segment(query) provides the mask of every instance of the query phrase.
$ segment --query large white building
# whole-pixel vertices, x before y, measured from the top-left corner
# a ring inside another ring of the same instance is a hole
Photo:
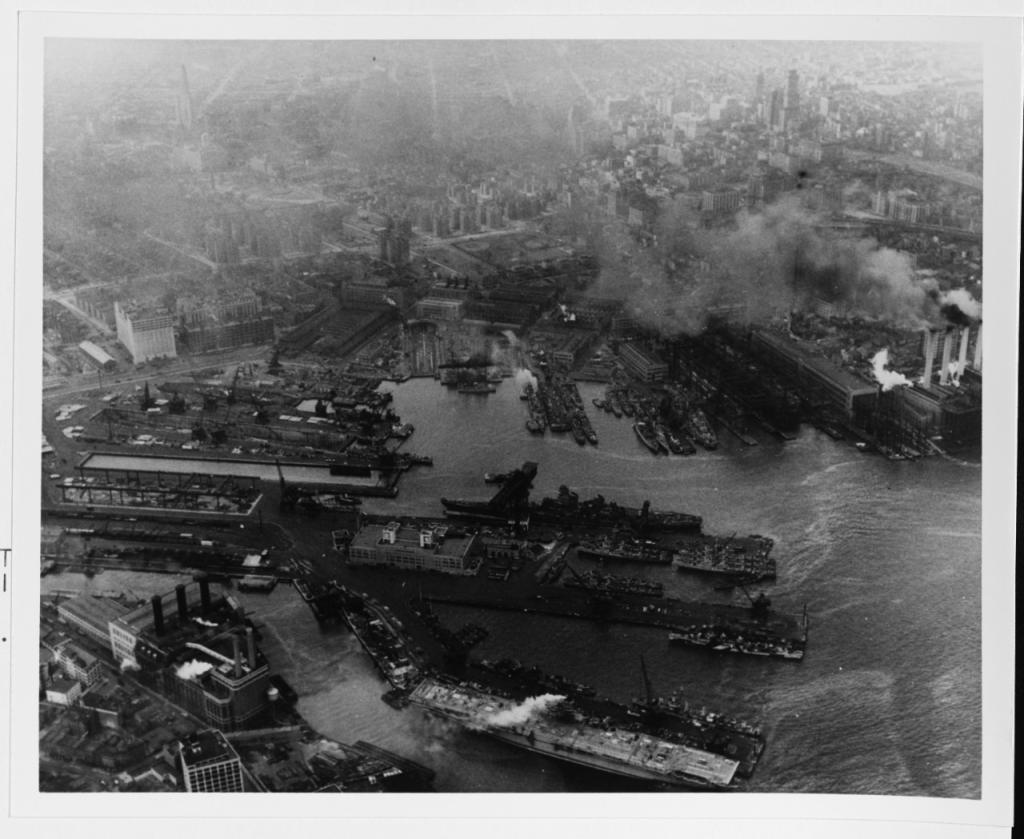
[[[473,564],[471,551],[475,542],[475,535],[456,535],[446,527],[426,526],[418,528],[395,522],[384,525],[367,525],[358,532],[350,544],[348,560],[351,564],[386,565],[407,570],[428,570],[454,574],[474,574],[477,567]]]
[[[235,750],[219,730],[207,730],[197,733],[179,744],[179,754],[186,790],[190,792],[244,792],[244,784],[241,760]]]
[[[172,358],[177,356],[174,332],[174,318],[170,313],[146,311],[124,306],[119,302],[115,302],[114,307],[116,328],[118,340],[128,349],[135,364],[141,364],[155,358],[167,357]]]

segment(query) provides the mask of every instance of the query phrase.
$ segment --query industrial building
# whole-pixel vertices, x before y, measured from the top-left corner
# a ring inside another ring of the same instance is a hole
[[[464,309],[464,304],[462,300],[442,298],[431,296],[416,302],[416,317],[433,320],[457,321],[463,319]]]
[[[150,602],[131,610],[83,596],[58,606],[59,614],[98,640],[108,643],[115,659],[125,667],[140,671],[141,679],[210,724],[227,731],[246,727],[269,707],[269,665],[257,647],[252,627],[243,627],[237,607],[229,598],[213,597],[206,579],[194,584],[180,584],[171,592],[153,596]]]
[[[82,595],[60,603],[57,608],[59,617],[79,631],[106,646],[110,644],[110,624],[130,611],[127,607],[116,601],[105,598],[96,598],[86,595]]]
[[[407,570],[429,570],[453,574],[475,574],[476,567],[471,560],[476,535],[456,535],[446,527],[428,526],[422,528],[404,525],[398,522],[391,522],[385,525],[366,525],[354,537],[349,548],[348,561],[353,564],[386,565]]]
[[[134,364],[141,364],[156,358],[173,358],[177,356],[174,332],[174,318],[170,313],[156,310],[148,311],[129,303],[123,304],[119,301],[114,303],[115,321],[118,340],[124,345],[131,355]]]
[[[630,372],[644,382],[651,383],[664,381],[668,374],[668,364],[655,352],[632,343],[622,345],[619,355],[621,360]]]
[[[867,382],[841,368],[824,358],[814,355],[789,338],[762,331],[754,331],[751,336],[752,347],[759,352],[767,362],[798,382],[808,394],[838,410],[845,418],[856,422],[862,421],[872,409],[878,388],[877,384]]]
[[[272,342],[275,336],[273,319],[269,316],[261,314],[262,307],[258,296],[252,290],[212,299],[187,298],[178,300],[178,312],[181,342],[192,352],[203,352],[240,346]]]
[[[117,366],[117,362],[104,350],[91,341],[85,340],[78,345],[83,354],[89,363],[102,370],[114,370]]]
[[[244,792],[244,785],[241,758],[219,730],[207,730],[196,733],[186,740],[179,742],[179,758],[187,792]]]

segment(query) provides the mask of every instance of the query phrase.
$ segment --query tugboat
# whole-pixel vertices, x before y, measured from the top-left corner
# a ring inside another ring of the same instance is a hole
[[[686,437],[676,434],[671,431],[667,430],[666,437],[669,447],[673,453],[686,456],[696,454],[696,449]]]
[[[622,408],[616,394],[613,393],[608,395],[605,403],[606,409],[610,411],[616,418],[622,418]]]
[[[572,433],[575,440],[581,447],[587,444],[587,436],[581,423],[577,418],[573,418],[571,428]]]
[[[689,413],[689,426],[690,432],[694,438],[700,445],[709,450],[713,450],[717,448],[718,444],[718,439],[706,416],[700,408],[693,407]]]
[[[654,431],[647,422],[639,421],[633,424],[633,430],[642,443],[654,454],[660,453],[661,449]]]

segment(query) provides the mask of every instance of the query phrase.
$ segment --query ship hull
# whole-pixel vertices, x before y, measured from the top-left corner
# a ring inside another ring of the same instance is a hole
[[[541,741],[536,738],[532,741],[528,737],[512,732],[488,728],[478,732],[511,745],[544,756],[590,769],[636,780],[707,791],[723,791],[723,788],[692,778],[682,779],[667,777],[658,773],[646,771],[639,767],[628,766],[592,755],[576,753],[570,749],[557,747],[552,743]]]

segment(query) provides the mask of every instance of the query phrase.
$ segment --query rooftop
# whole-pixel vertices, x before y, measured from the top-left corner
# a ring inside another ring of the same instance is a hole
[[[58,605],[58,612],[67,613],[91,624],[105,629],[106,625],[129,612],[128,608],[119,602],[108,598],[97,598],[87,595],[81,595]]]
[[[193,768],[207,763],[238,759],[237,754],[219,730],[210,729],[197,733],[182,741],[180,745],[182,762],[188,767]]]

